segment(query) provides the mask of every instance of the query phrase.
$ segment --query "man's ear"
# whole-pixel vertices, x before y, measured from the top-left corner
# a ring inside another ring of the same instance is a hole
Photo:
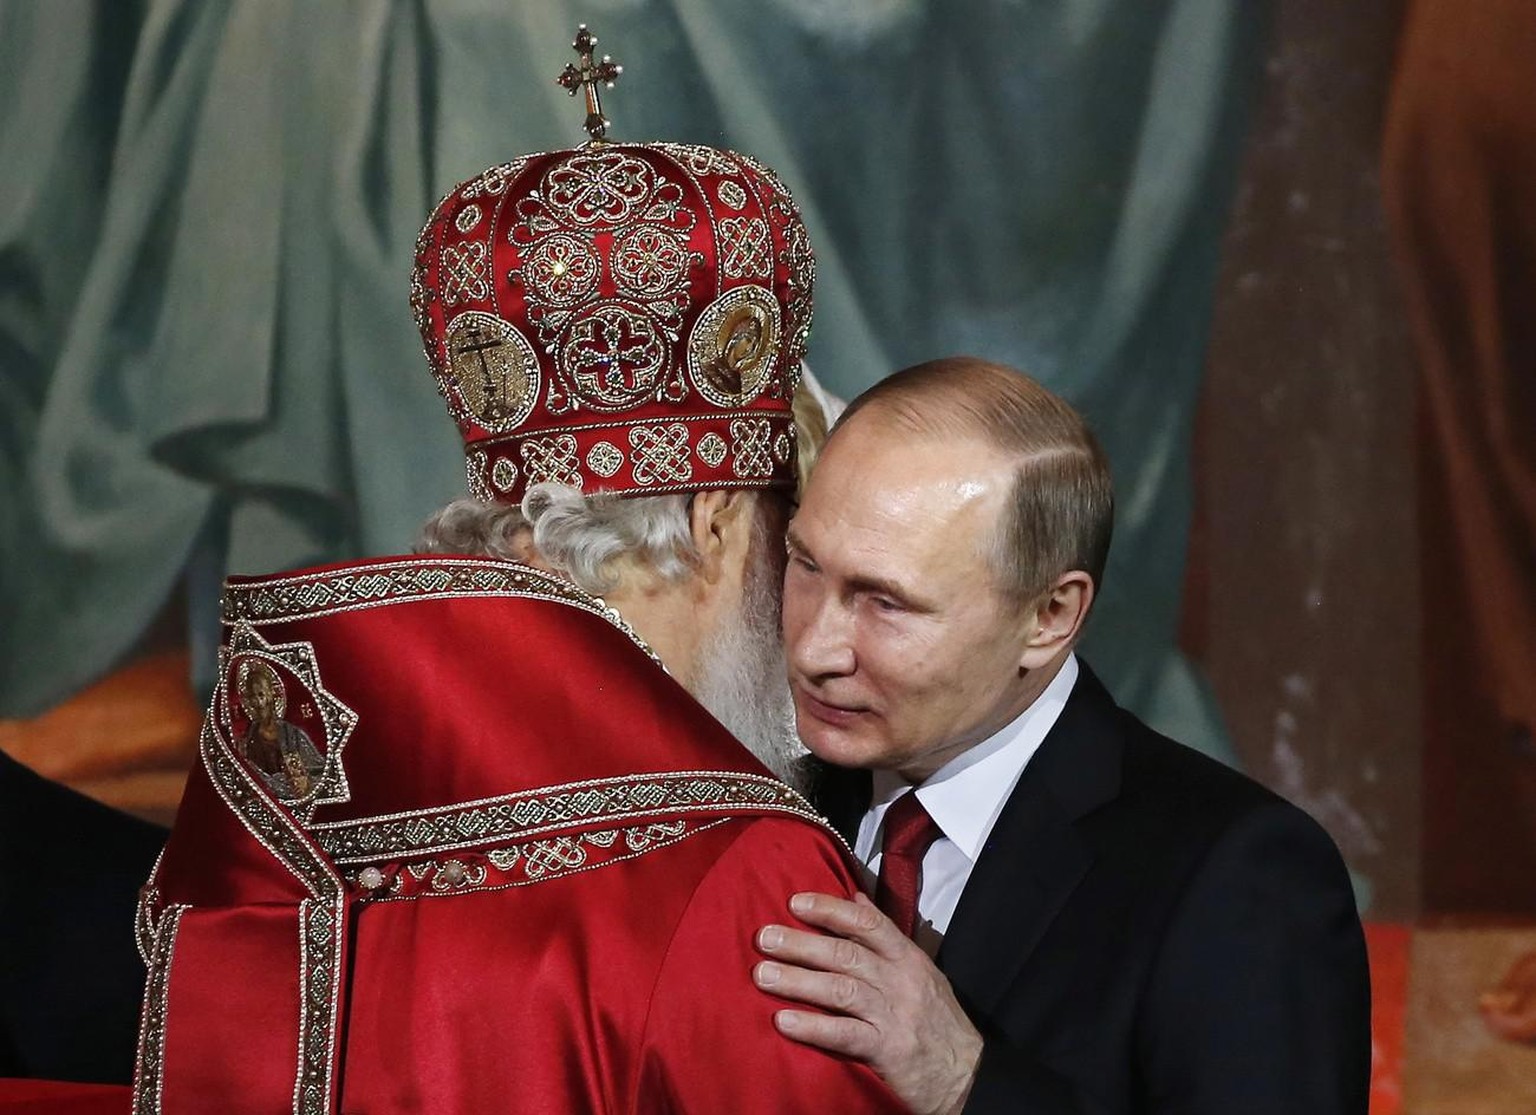
[[[1026,619],[1030,629],[1020,661],[1021,668],[1028,670],[1043,666],[1073,644],[1079,635],[1095,596],[1095,586],[1092,579],[1086,572],[1073,570],[1059,576],[1050,589],[1034,602]]]
[[[690,527],[692,539],[700,560],[699,573],[707,583],[713,583],[734,566],[743,562],[750,547],[753,524],[753,493],[744,489],[710,489],[695,493],[690,506]]]

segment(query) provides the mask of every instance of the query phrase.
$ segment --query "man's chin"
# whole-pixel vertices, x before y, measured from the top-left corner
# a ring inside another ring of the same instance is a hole
[[[846,726],[834,725],[803,712],[797,700],[797,731],[800,739],[809,752],[822,762],[841,767],[862,767],[878,765],[878,753],[863,733],[851,730]]]

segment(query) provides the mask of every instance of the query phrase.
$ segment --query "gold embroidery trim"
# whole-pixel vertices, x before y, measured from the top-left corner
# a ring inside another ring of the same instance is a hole
[[[789,411],[762,408],[726,409],[714,414],[685,414],[663,419],[654,417],[629,419],[545,427],[530,431],[484,437],[471,444],[473,448],[483,449],[516,443],[534,437],[541,437],[565,433],[582,434],[602,430],[626,430],[634,427],[678,422],[687,427],[725,427],[731,419],[762,418],[783,426],[793,421]]]
[[[161,847],[144,886],[140,888],[137,898],[134,921],[134,933],[137,949],[146,967],[152,964],[158,927],[158,908],[161,896],[156,885],[159,869],[165,853],[165,847]]]
[[[563,578],[513,562],[485,560],[440,561],[429,559],[405,559],[240,583],[226,583],[221,599],[221,618],[226,625],[278,623],[388,605],[404,601],[468,597],[516,597],[565,604],[604,618],[660,664],[657,656],[610,605]]]
[[[162,1108],[165,1037],[170,969],[176,935],[185,905],[172,905],[165,910],[149,934],[152,945],[143,1003],[133,1093],[133,1115],[160,1115]]]
[[[515,844],[458,858],[435,859],[348,872],[348,881],[362,889],[370,902],[409,901],[426,898],[495,891],[538,884],[632,860],[670,846],[732,820],[721,818],[700,824],[684,819],[614,829],[596,830]],[[366,872],[373,873],[372,886],[366,879]]]
[[[299,1115],[325,1115],[329,1112],[336,1052],[339,993],[343,977],[341,948],[345,916],[345,898],[339,896],[329,903],[306,898],[299,909],[300,977],[299,1060],[294,1092],[294,1111]]]
[[[776,778],[743,773],[691,771],[583,781],[430,809],[312,825],[310,834],[337,865],[353,865],[377,860],[401,859],[543,835],[601,820],[606,828],[680,814],[708,812],[776,812],[797,816],[831,831],[825,820],[794,790]]]
[[[211,713],[204,723],[199,752],[216,791],[253,837],[312,892],[313,898],[304,900],[299,907],[300,956],[300,1018],[294,1102],[294,1115],[327,1115],[334,1086],[335,1049],[341,976],[339,968],[345,931],[345,882],[303,834],[296,821],[269,799],[214,728]]]
[[[306,838],[296,822],[270,800],[238,759],[212,728],[211,716],[204,724],[200,742],[201,757],[217,792],[251,835],[318,898],[331,899],[341,892],[341,881],[327,861]]]

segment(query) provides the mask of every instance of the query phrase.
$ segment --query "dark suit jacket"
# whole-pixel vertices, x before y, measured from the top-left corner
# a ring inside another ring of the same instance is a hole
[[[128,1082],[132,1075],[145,970],[134,943],[133,922],[137,896],[166,837],[165,830],[114,810],[36,774],[0,752],[0,1075],[92,1082]]]
[[[987,1043],[966,1112],[1178,1113],[1182,1115],[1365,1115],[1371,1058],[1368,967],[1348,875],[1333,842],[1305,813],[1240,774],[1154,732],[1117,706],[1085,665],[1061,716],[1024,772],[985,844],[949,928],[937,961]],[[860,801],[854,780],[834,781],[827,803],[841,828],[855,827],[869,797],[866,775]]]

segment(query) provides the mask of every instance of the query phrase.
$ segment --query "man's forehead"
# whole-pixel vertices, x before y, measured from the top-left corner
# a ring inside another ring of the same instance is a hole
[[[866,420],[862,412],[851,426],[830,440],[811,478],[802,506],[817,510],[826,502],[860,501],[898,518],[946,510],[957,512],[970,505],[996,501],[1011,487],[1016,464],[985,442],[915,432],[903,425]]]
[[[791,546],[845,573],[899,582],[930,579],[940,571],[958,573],[982,559],[1003,505],[1006,478],[992,471],[957,468],[939,459],[930,468],[896,451],[871,457],[855,456],[820,463],[828,468],[825,477],[816,476],[789,530]]]

